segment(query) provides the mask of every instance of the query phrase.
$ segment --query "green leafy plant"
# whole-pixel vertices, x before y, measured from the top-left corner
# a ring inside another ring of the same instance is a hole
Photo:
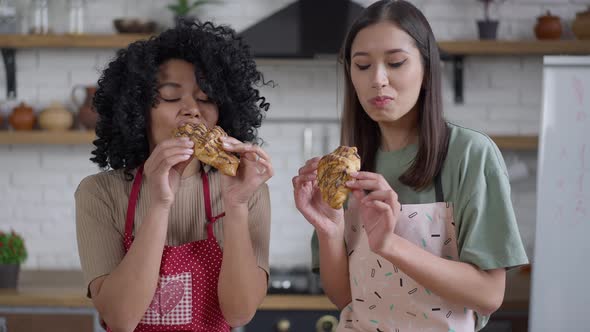
[[[484,9],[484,17],[485,21],[490,21],[491,19],[490,12],[490,8],[493,3],[497,3],[499,5],[507,0],[477,0],[482,3],[483,3]]]
[[[13,231],[9,233],[1,232],[0,230],[0,264],[20,264],[24,262],[27,257],[27,253],[23,238],[18,234]]]
[[[184,16],[188,15],[191,11],[202,5],[217,2],[213,0],[196,0],[191,2],[188,0],[177,0],[175,4],[170,4],[166,7],[169,9],[177,16]]]

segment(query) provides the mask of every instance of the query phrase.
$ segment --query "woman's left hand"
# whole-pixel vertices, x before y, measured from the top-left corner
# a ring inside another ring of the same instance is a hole
[[[248,143],[244,143],[232,137],[222,137],[224,151],[236,153],[240,155],[240,164],[235,177],[222,175],[222,197],[225,205],[243,205],[247,204],[250,198],[259,187],[274,175],[274,171],[272,165],[269,155],[259,146]]]
[[[347,187],[351,188],[359,210],[359,216],[367,234],[370,248],[375,253],[380,254],[384,253],[387,248],[392,248],[394,237],[393,235],[400,212],[401,205],[398,201],[398,196],[383,177],[382,175],[369,172],[360,172],[352,174],[353,180],[347,182]]]

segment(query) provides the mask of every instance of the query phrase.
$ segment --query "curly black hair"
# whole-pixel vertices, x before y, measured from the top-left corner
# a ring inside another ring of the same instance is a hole
[[[230,27],[209,23],[189,23],[183,22],[177,26],[147,40],[134,42],[124,49],[118,51],[114,60],[109,63],[98,81],[98,88],[93,99],[93,105],[98,115],[96,130],[97,139],[93,142],[96,147],[90,160],[97,164],[103,169],[123,169],[130,179],[131,171],[141,165],[149,157],[148,126],[150,110],[158,104],[157,76],[160,65],[170,59],[181,59],[193,64],[195,68],[195,75],[200,87],[219,108],[219,117],[218,124],[230,135],[242,141],[261,143],[257,131],[269,106],[256,87],[272,84],[272,81],[266,83],[263,76],[258,70],[248,48]]]

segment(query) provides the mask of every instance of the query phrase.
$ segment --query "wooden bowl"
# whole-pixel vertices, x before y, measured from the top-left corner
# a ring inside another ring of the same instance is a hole
[[[135,18],[119,18],[112,21],[117,32],[122,33],[145,33],[147,34],[155,32],[157,27],[157,22],[145,19]]]

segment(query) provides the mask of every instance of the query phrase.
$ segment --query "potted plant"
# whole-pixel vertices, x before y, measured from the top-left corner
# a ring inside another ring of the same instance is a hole
[[[0,288],[16,288],[21,264],[27,259],[27,253],[23,238],[12,230],[10,233],[0,232]]]
[[[167,6],[168,9],[171,10],[174,16],[174,20],[176,25],[183,21],[190,22],[198,21],[197,17],[193,15],[190,15],[190,12],[201,6],[206,4],[216,2],[213,0],[196,0],[191,2],[190,0],[176,0],[176,2]]]
[[[479,35],[479,39],[490,40],[496,39],[498,26],[499,23],[498,20],[492,20],[490,14],[491,4],[496,3],[500,4],[506,0],[477,0],[483,3],[484,9],[484,19],[477,21]]]

